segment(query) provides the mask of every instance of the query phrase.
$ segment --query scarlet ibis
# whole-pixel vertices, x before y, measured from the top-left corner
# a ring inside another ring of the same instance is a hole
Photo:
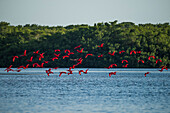
[[[47,69],[49,70],[46,70],[47,75],[49,76],[49,74],[53,74],[53,71],[52,73],[51,68]]]
[[[148,59],[149,61],[151,57],[155,59],[155,57],[153,56],[149,56]]]
[[[27,68],[28,68],[29,64],[28,64],[24,67]]]
[[[114,66],[118,67],[117,66],[117,64],[113,64],[109,65],[113,67]]]
[[[158,59],[157,58],[156,63],[157,65],[158,61],[162,62],[162,60]]]
[[[15,58],[20,58],[17,56],[13,56],[13,63],[15,60]]]
[[[69,52],[68,55],[75,54],[73,52]]]
[[[20,66],[16,69],[24,68],[22,69],[26,69],[26,67],[24,66]]]
[[[10,71],[15,71],[10,68],[14,65],[10,65],[9,67],[4,70],[5,71],[9,72]]]
[[[48,63],[50,61],[44,61],[44,63]]]
[[[84,48],[83,48],[79,51],[78,49],[77,52],[79,53],[83,53]]]
[[[112,53],[108,52],[108,54],[111,54],[109,55],[114,56],[115,52],[115,51]]]
[[[93,56],[93,54],[86,54],[85,58],[87,58],[89,56]]]
[[[62,59],[66,59],[65,58],[70,56],[66,55],[62,57],[64,58]]]
[[[103,57],[103,54],[102,54],[97,57]]]
[[[43,68],[44,63],[41,63],[40,67]]]
[[[143,63],[145,62],[142,60],[138,60],[138,64],[140,61]]]
[[[59,57],[61,53],[59,54],[54,53],[55,56],[58,57]]]
[[[15,70],[18,72],[22,71],[21,70],[20,68],[19,70]]]
[[[56,51],[60,52],[60,49],[56,49],[55,52],[58,52]]]
[[[127,64],[125,65],[123,65],[123,67],[127,67],[129,65]]]
[[[104,43],[102,43],[102,44],[97,47],[103,47]]]
[[[35,54],[39,54],[39,50],[35,51],[37,52],[32,52]]]
[[[42,60],[40,59],[45,57],[43,56],[44,54],[44,53],[39,54],[40,56],[39,55],[39,60]]]
[[[35,66],[36,65],[40,65],[38,63],[34,63],[33,66],[34,68]]]
[[[55,59],[58,59],[58,57],[56,57],[52,58],[53,62]]]
[[[120,53],[118,54],[120,54],[126,51],[123,50],[118,52]]]
[[[140,52],[142,51],[137,51],[138,54],[142,53]]]
[[[83,73],[87,74],[88,69],[84,72]]]
[[[67,49],[63,51],[66,53],[66,52],[70,53],[70,50]]]
[[[60,78],[61,74],[65,73],[66,75],[66,72],[60,72],[59,76]]]
[[[73,49],[81,48],[80,47],[81,45],[78,46]]]
[[[79,70],[79,74],[81,75],[81,72],[85,72],[83,70]]]
[[[124,61],[127,63],[129,62],[126,60],[122,60],[122,64]]]
[[[31,60],[27,60],[28,62],[32,62],[33,58],[33,56],[29,59]]]
[[[110,75],[114,75],[112,74],[116,75],[116,72],[110,72],[109,75],[110,78],[112,76]]]
[[[60,67],[54,67],[56,68],[52,68],[54,69],[58,69]]]
[[[135,55],[136,53],[136,51],[132,50],[130,53],[131,56],[133,52]]]
[[[26,56],[26,51],[28,50],[25,50],[24,53],[24,55],[19,55],[22,56]]]
[[[151,72],[147,72],[146,74],[145,72],[145,78],[147,73],[148,74]]]

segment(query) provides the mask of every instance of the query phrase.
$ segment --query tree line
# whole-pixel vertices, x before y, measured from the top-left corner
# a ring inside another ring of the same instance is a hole
[[[84,58],[82,64],[76,67],[106,67],[113,63],[117,64],[117,67],[122,67],[122,63],[121,61],[125,59],[128,60],[128,67],[138,68],[140,67],[144,68],[148,68],[159,67],[163,65],[170,66],[170,58],[169,60],[170,52],[170,27],[169,23],[157,24],[150,24],[152,23],[144,24],[140,24],[136,25],[131,22],[124,22],[120,23],[116,20],[112,22],[106,22],[96,23],[92,26],[85,24],[78,25],[58,26],[53,26],[51,27],[47,26],[43,26],[35,24],[30,24],[14,26],[10,25],[10,23],[4,21],[0,22],[0,67],[7,67],[12,64],[14,68],[21,65],[27,65],[28,63],[26,60],[32,56],[37,57],[33,52],[38,50],[42,53],[44,53],[44,57],[40,62],[38,59],[34,59],[34,63],[36,62],[40,63],[44,61],[51,61],[47,64],[43,67],[68,67],[74,65],[76,62],[70,59]],[[61,49],[61,55],[65,55],[64,50],[68,49],[76,54],[70,55],[70,57],[65,59],[59,58],[58,60],[52,61],[51,58],[55,56],[54,53],[55,49]],[[23,54],[24,50],[27,50],[27,57],[25,58],[16,59],[14,63],[12,60],[12,56],[19,55]],[[81,44],[81,48],[84,48],[83,52],[84,53],[80,54],[73,48]],[[139,54],[128,54],[133,50],[142,52]],[[89,56],[86,60],[84,57],[88,52],[95,56]],[[155,59],[148,60],[148,56],[155,56]],[[109,55],[108,52],[113,53],[112,52],[116,51],[114,56]],[[139,63],[138,60],[143,59],[146,63]],[[101,48],[97,47],[104,42],[104,46]],[[162,62],[155,63],[156,59],[162,60]],[[122,50],[126,51],[122,54],[119,54],[119,51],[123,51]],[[98,57],[96,56],[103,54],[103,57]]]

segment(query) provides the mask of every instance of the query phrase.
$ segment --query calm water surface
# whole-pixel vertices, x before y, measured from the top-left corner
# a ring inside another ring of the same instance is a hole
[[[60,71],[65,71],[67,68],[62,68],[54,70],[54,74],[47,76],[45,72],[46,69],[30,69],[24,70],[19,73],[15,72],[4,72],[4,68],[0,68],[0,112],[3,113],[24,113],[22,112],[31,113],[39,112],[48,113],[88,113],[92,112],[97,113],[103,112],[106,113],[110,113],[114,112],[119,113],[131,113],[135,112],[142,113],[146,112],[159,113],[170,113],[170,69],[159,73],[158,69],[109,69],[111,70],[105,69],[89,68],[89,72],[86,74],[79,75],[77,71],[82,69],[85,70],[88,68],[80,68],[74,69],[73,75],[68,75],[64,74],[60,77],[58,76]],[[109,72],[113,72],[117,70],[117,74],[109,78]],[[146,78],[143,74],[147,72],[151,72],[149,73]]]

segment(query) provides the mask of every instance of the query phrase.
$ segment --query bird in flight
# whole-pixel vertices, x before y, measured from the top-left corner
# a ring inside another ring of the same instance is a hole
[[[20,58],[17,56],[13,56],[13,63],[15,60],[15,58]]]
[[[28,50],[25,50],[23,55],[19,55],[22,56],[26,56],[26,51]]]
[[[110,75],[114,75],[112,74],[116,75],[116,72],[110,72],[109,75],[110,78],[112,76]]]
[[[145,78],[147,73],[148,74],[151,72],[147,72],[146,74],[145,72]]]
[[[102,44],[97,47],[103,47],[104,43],[102,43]]]

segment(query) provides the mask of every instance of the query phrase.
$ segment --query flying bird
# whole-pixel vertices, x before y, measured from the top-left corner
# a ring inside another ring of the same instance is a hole
[[[151,72],[147,72],[146,74],[145,72],[145,78],[147,73],[148,74]]]
[[[73,49],[81,48],[80,47],[81,45],[78,46]]]
[[[66,72],[60,72],[59,76],[60,78],[61,74],[65,73],[66,75]]]
[[[17,56],[13,56],[13,63],[15,60],[15,58],[20,58]]]
[[[39,54],[39,50],[35,51],[37,52],[32,52],[35,54]]]
[[[79,74],[81,75],[81,72],[85,72],[83,70],[79,70]]]
[[[62,57],[64,58],[62,59],[66,59],[65,58],[70,56],[66,55]]]
[[[102,43],[102,44],[97,47],[103,47],[104,43]]]
[[[26,56],[26,51],[28,50],[25,50],[24,53],[24,55],[19,55],[22,56]]]
[[[77,52],[79,53],[83,53],[83,49],[85,48],[83,48],[79,51],[78,49]]]
[[[158,61],[161,62],[163,61],[159,59],[157,59],[156,62],[157,65]]]
[[[97,57],[103,57],[103,54],[102,54]]]
[[[114,75],[112,74],[116,75],[116,72],[110,72],[109,75],[110,78],[112,76],[110,75]]]
[[[115,52],[115,51],[112,53],[108,52],[108,54],[111,54],[109,55],[114,56]]]
[[[85,58],[87,58],[89,56],[93,56],[93,54],[86,54]]]
[[[138,64],[140,62],[144,63],[144,61],[142,60],[138,60]]]
[[[44,53],[38,54],[40,55],[39,58],[40,62],[42,57],[43,58],[44,58],[43,54],[44,56]]]
[[[88,69],[84,72],[83,73],[87,74]]]
[[[123,65],[123,67],[127,67],[129,65],[127,64],[125,65]]]
[[[60,52],[60,49],[56,49],[55,52],[58,52],[56,51]]]
[[[120,53],[118,54],[121,54],[126,51],[123,50],[118,52]]]
[[[33,58],[33,56],[29,59],[31,60],[27,60],[28,62],[32,62]]]
[[[135,55],[136,53],[136,51],[132,50],[130,53],[131,56],[133,52]]]
[[[128,63],[128,61],[126,60],[122,60],[122,64],[124,62]]]

